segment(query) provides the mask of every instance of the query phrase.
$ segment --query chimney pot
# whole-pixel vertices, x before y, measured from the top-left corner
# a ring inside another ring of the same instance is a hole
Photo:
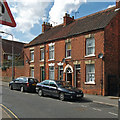
[[[47,23],[43,22],[42,27],[42,32],[44,32],[48,30],[53,26],[49,24],[51,23],[49,23],[45,22]]]
[[[74,21],[74,17],[70,17],[70,14],[65,13],[65,16],[63,17],[64,19],[64,26],[65,26],[73,22]]]
[[[65,13],[65,16],[67,16],[67,13]]]
[[[116,0],[116,8],[120,8],[120,0]]]

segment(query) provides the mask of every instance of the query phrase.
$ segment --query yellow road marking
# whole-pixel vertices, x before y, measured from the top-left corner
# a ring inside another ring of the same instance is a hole
[[[0,105],[6,109],[18,120],[20,119],[10,110],[8,108],[2,104],[0,104]]]
[[[12,119],[8,113],[1,107],[1,108],[11,120],[12,120]]]

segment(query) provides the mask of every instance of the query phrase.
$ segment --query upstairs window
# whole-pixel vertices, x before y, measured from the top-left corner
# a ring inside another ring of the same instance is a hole
[[[90,56],[95,55],[95,39],[93,38],[87,38],[86,41],[86,56],[89,56],[92,55]]]
[[[41,48],[40,51],[40,60],[43,61],[44,61],[44,48]]]
[[[34,62],[34,50],[31,50],[30,52],[31,62]]]
[[[54,45],[50,45],[49,48],[49,58],[50,60],[54,60]]]
[[[72,57],[71,56],[71,43],[69,42],[67,43],[66,44],[66,58]]]

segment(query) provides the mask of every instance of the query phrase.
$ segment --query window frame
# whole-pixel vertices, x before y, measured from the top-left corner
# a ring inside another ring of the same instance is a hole
[[[44,48],[40,48],[40,61],[44,61]]]
[[[34,77],[34,71],[35,73],[34,68],[35,67],[31,67],[30,70],[30,75],[33,79]],[[32,72],[33,72],[33,76],[32,77]],[[32,71],[32,70],[33,70],[33,71]]]
[[[55,56],[54,57],[55,51],[54,53],[55,47],[54,45],[50,45],[49,48],[49,60],[54,60],[54,58]]]
[[[93,37],[91,38],[86,38],[86,51],[85,56],[86,54],[85,58],[86,57],[89,56],[87,57],[91,56],[95,56],[95,42],[95,38]],[[91,44],[94,44],[90,46],[89,44],[88,46],[89,42],[88,44],[89,41],[93,41],[94,43]],[[93,53],[89,53],[89,49],[92,49]]]
[[[30,50],[30,62],[34,62],[34,50]],[[33,58],[32,56],[33,54]]]
[[[49,78],[50,80],[54,80],[55,78],[55,73],[54,66],[49,66]],[[53,67],[53,70],[50,70],[51,67]],[[54,75],[52,77],[52,79],[50,75]],[[51,72],[52,72],[52,73],[51,74]]]
[[[65,54],[66,58],[71,58],[71,49],[68,49],[68,47],[69,43],[71,47],[71,42],[67,42],[65,45]],[[69,50],[70,51],[70,55],[69,57],[67,53],[68,53]]]
[[[95,64],[86,64],[86,75],[85,84],[95,84],[95,68]],[[93,70],[91,68],[87,68],[93,65],[94,66],[94,70],[92,71],[90,71],[90,69]],[[88,76],[91,76],[88,74],[92,74],[90,75],[93,77],[94,74],[94,78],[90,78],[92,77],[89,78]],[[94,80],[90,80],[90,79],[94,79]]]

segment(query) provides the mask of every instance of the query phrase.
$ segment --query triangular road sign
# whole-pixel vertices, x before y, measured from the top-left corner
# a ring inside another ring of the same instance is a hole
[[[0,0],[0,24],[7,25],[7,26],[16,27],[16,24],[11,12],[7,3],[6,0]]]

